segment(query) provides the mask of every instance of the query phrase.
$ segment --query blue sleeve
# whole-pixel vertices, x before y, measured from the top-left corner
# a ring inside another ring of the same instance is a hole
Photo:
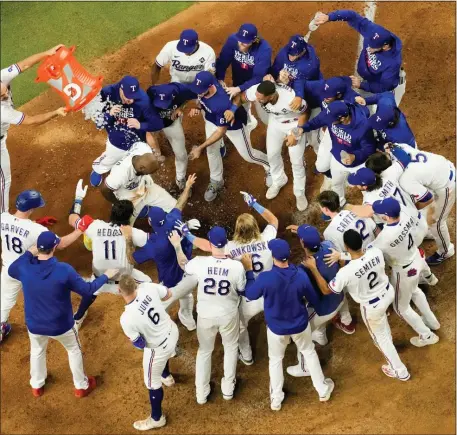
[[[256,300],[260,298],[263,294],[263,288],[262,279],[261,275],[257,276],[257,281],[254,277],[254,271],[246,271],[246,281],[247,279],[245,290],[245,296],[250,300]]]
[[[145,338],[141,335],[139,335],[137,339],[131,342],[137,348],[141,350],[142,350],[145,348],[146,344]]]
[[[307,122],[304,126],[298,126],[302,128],[303,128],[304,132],[309,132],[317,129],[327,125],[326,118],[325,120],[326,114],[324,110],[311,120]]]
[[[390,150],[393,155],[403,167],[404,168],[406,168],[411,161],[411,157],[406,151],[401,148],[397,146],[398,147],[394,147]]]
[[[399,82],[399,73],[400,67],[396,64],[389,67],[384,71],[383,71],[379,80],[375,82],[362,81],[360,88],[368,92],[379,93],[392,90],[398,86]]]
[[[366,18],[351,10],[339,10],[329,13],[329,21],[345,21],[352,27],[364,36],[372,33],[369,27],[374,26],[374,23]]]
[[[197,99],[198,95],[193,92],[192,92],[188,86],[178,83],[175,84],[178,85],[179,92],[179,96],[180,100],[184,102],[190,100]]]
[[[136,249],[133,253],[133,259],[134,259],[136,263],[141,264],[149,260],[153,260],[155,255],[154,250],[154,245],[148,239],[148,242],[143,247]]]
[[[241,91],[244,91],[252,86],[253,86],[262,82],[263,78],[268,72],[271,65],[272,50],[270,46],[265,42],[267,41],[262,41],[258,51],[255,56],[255,65],[254,65],[252,78],[241,85],[239,87]]]
[[[113,91],[113,85],[108,85],[104,87],[103,87],[101,91],[101,93],[102,101],[106,101],[111,95]]]
[[[85,281],[75,270],[72,266],[68,265],[69,264],[60,263],[60,265],[64,265],[67,269],[67,285],[70,290],[82,296],[91,296],[106,283],[108,282],[108,278],[104,274],[94,280],[90,282]]]
[[[140,130],[148,132],[160,131],[165,127],[163,121],[158,114],[154,111],[152,109],[149,105],[145,105],[142,112],[143,121],[140,124]]]
[[[233,44],[230,35],[221,51],[219,56],[216,60],[216,71],[215,75],[218,80],[224,80],[225,78],[226,71],[233,59]]]
[[[8,270],[8,274],[13,278],[19,281],[20,281],[20,270],[21,265],[29,262],[33,259],[33,255],[28,251],[27,251],[19,257],[9,266]]]
[[[370,96],[364,98],[366,102],[366,105],[370,105],[377,104],[379,99],[380,99],[381,94],[374,94]]]
[[[283,65],[282,58],[282,53],[283,49],[281,49],[281,50],[276,57],[270,69],[270,73],[274,78],[276,81],[278,77]]]
[[[354,150],[353,153],[360,162],[365,162],[367,158],[376,152],[376,144],[373,133],[372,129],[368,128],[365,133],[360,142],[360,147],[358,150]]]
[[[306,80],[304,76],[300,75],[297,79],[294,80],[293,85],[293,89],[295,92],[296,96],[298,96],[302,98],[304,98],[305,94],[305,86]]]

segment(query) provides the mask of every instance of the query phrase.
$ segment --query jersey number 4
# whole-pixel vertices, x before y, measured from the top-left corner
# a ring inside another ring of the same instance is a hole
[[[18,254],[22,254],[23,252],[22,243],[21,239],[20,239],[16,237],[12,237],[10,241],[10,236],[7,234],[5,237],[7,249],[10,251],[12,250],[16,253]]]
[[[217,293],[222,296],[224,296],[228,294],[230,290],[230,281],[224,280],[218,281],[218,283],[215,279],[211,278],[206,278],[204,281],[205,285],[204,288],[204,292],[207,294],[212,295],[216,295],[216,291],[215,289],[217,284]]]
[[[105,259],[108,260],[115,260],[116,258],[116,241],[111,241],[111,250],[108,248],[110,248],[110,244],[109,240],[107,240],[102,243],[104,243],[105,251]]]

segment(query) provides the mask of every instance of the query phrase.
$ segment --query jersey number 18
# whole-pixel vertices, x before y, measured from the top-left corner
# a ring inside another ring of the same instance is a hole
[[[7,249],[10,251],[13,250],[14,252],[18,254],[22,254],[23,252],[21,239],[20,239],[16,237],[12,237],[10,241],[10,236],[7,234],[5,237]]]

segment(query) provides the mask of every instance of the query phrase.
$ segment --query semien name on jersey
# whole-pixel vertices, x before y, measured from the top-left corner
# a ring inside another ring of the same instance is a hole
[[[1,225],[1,230],[4,231],[10,232],[24,237],[28,237],[29,233],[29,231],[24,229],[24,228],[16,226],[17,225],[11,225],[7,223],[2,222]]]
[[[375,267],[381,263],[381,262],[378,256],[377,256],[367,262],[364,266],[354,273],[357,278],[362,278],[369,270]]]

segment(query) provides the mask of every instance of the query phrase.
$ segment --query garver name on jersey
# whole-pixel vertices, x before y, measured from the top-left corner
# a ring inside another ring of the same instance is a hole
[[[109,237],[122,236],[122,233],[120,229],[118,228],[103,228],[97,230],[97,236],[100,237]]]
[[[331,130],[333,134],[337,137],[338,142],[343,144],[346,145],[350,145],[352,140],[352,136],[348,133],[334,124],[332,124]]]
[[[368,50],[370,48],[368,47],[367,47],[365,55],[367,64],[370,67],[374,70],[378,70],[378,69],[381,65],[381,61],[378,60],[376,54],[377,53],[370,54]]]
[[[24,228],[16,226],[17,225],[10,225],[7,223],[2,222],[1,225],[1,230],[7,232],[5,231],[10,232],[24,237],[28,237],[29,233],[29,231],[24,229]]]
[[[247,253],[263,251],[268,249],[266,243],[267,242],[259,242],[257,243],[251,244],[249,245],[236,248],[230,251],[230,255],[234,258],[238,256],[242,256],[242,255]]]
[[[254,66],[255,64],[254,56],[253,56],[248,53],[241,53],[240,51],[236,50],[235,49],[234,56],[235,60],[243,64],[249,65],[250,66]]]
[[[201,64],[195,65],[182,65],[180,61],[178,60],[174,60],[173,58],[172,63],[172,67],[176,69],[178,71],[186,72],[195,71],[203,71],[204,67],[205,66]]]
[[[363,277],[366,273],[367,272],[374,267],[375,267],[381,263],[379,257],[377,256],[375,257],[365,264],[364,264],[363,268],[362,268],[355,272],[355,276],[359,278],[359,279]]]

